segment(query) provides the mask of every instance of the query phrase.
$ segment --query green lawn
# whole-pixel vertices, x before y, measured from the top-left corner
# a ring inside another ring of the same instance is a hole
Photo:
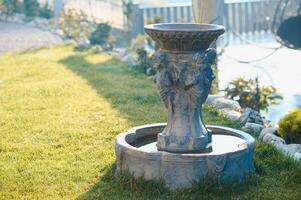
[[[71,46],[60,46],[52,48],[0,55],[0,191],[0,199],[6,200],[15,199],[114,199],[243,199],[301,199],[301,165],[278,152],[274,147],[258,142],[255,156],[256,174],[249,178],[246,184],[227,186],[213,185],[209,183],[197,185],[194,188],[173,193],[169,192],[158,184],[141,180],[135,180],[130,176],[114,177],[114,140],[116,135],[132,126],[150,123],[164,122],[166,118],[166,111],[160,100],[154,83],[108,55],[95,53],[91,50],[78,50]],[[205,107],[205,119],[207,123],[223,125],[239,128],[238,124],[227,120],[215,108]]]

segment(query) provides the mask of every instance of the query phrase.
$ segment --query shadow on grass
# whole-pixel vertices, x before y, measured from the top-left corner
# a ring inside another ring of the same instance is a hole
[[[85,55],[77,54],[59,61],[76,74],[80,76],[84,79],[97,91],[99,95],[106,98],[111,104],[113,108],[118,110],[123,117],[127,118],[131,125],[140,125],[146,123],[152,123],[165,121],[166,117],[166,114],[154,84],[150,83],[151,81],[146,78],[131,71],[128,67],[116,60],[111,59],[97,63],[88,62],[86,53]]]
[[[82,50],[75,49],[78,54],[65,58],[59,62],[63,64],[74,73],[86,80],[98,93],[101,96],[106,98],[111,104],[113,108],[118,110],[123,117],[127,118],[131,125],[140,125],[144,124],[165,122],[167,117],[167,111],[160,99],[159,94],[155,85],[151,79],[129,67],[117,60],[113,59],[96,63],[92,63],[87,60],[87,56],[96,54],[93,50],[90,54],[81,54]],[[226,119],[222,113],[216,108],[208,106],[204,106],[204,119],[206,124],[227,126],[234,128],[240,128],[239,123]]]

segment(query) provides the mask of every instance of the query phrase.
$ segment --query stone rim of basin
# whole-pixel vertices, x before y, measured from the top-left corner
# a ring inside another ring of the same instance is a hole
[[[200,33],[205,32],[203,33],[212,32],[221,33],[221,34],[225,32],[225,27],[220,25],[212,24],[208,24],[202,23],[204,24],[194,23],[160,23],[156,24],[151,24],[144,26],[145,30],[154,30],[158,31],[175,32],[195,32]]]
[[[211,24],[184,23],[162,23],[158,24],[151,24],[144,27],[145,32],[154,40],[158,43],[163,50],[171,51],[180,53],[187,52],[191,52],[204,51],[209,48],[210,45],[221,35],[225,32],[225,27],[219,25]]]
[[[184,152],[181,153],[164,151],[165,150],[160,150],[157,152],[147,152],[140,149],[135,144],[135,140],[139,140],[141,138],[147,138],[152,135],[158,134],[161,132],[154,133],[154,129],[158,129],[165,127],[167,123],[159,123],[155,124],[151,124],[134,127],[130,129],[126,132],[119,134],[116,139],[116,144],[129,150],[141,154],[160,154],[164,153],[167,157],[168,155],[173,156],[179,155],[183,156],[187,158],[191,157],[192,158],[204,156],[217,156],[226,155],[230,154],[237,153],[244,151],[249,148],[254,148],[255,143],[255,139],[250,135],[242,131],[231,128],[211,125],[207,125],[207,128],[213,130],[213,135],[223,135],[237,137],[245,141],[246,146],[242,147],[238,147],[237,150],[225,152],[225,153],[212,154],[209,152],[204,153]],[[148,132],[148,129],[151,130],[147,135],[146,132]],[[221,132],[223,133],[216,133]]]
[[[189,188],[195,183],[208,178],[216,180],[223,183],[238,182],[245,180],[247,174],[254,172],[253,156],[255,147],[255,139],[251,136],[241,131],[230,128],[218,126],[207,126],[215,133],[228,135],[241,138],[246,141],[246,145],[232,152],[217,154],[202,154],[180,153],[170,153],[165,151],[151,152],[153,151],[147,152],[130,144],[139,138],[142,138],[151,136],[155,137],[167,123],[163,123],[159,124],[151,124],[130,129],[128,132],[119,134],[116,139],[115,149],[117,165],[116,174],[128,172],[137,178],[141,177],[147,180],[163,181],[167,187],[172,190],[182,188]]]

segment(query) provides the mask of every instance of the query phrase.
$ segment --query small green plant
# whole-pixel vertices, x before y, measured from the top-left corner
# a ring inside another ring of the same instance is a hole
[[[111,32],[112,28],[111,27],[108,23],[99,23],[96,28],[95,31],[92,32],[89,38],[91,44],[94,45],[99,45],[104,46],[108,44],[109,44],[109,40],[108,42]]]
[[[238,78],[229,83],[228,87],[225,89],[226,95],[229,98],[238,101],[241,107],[244,108],[249,107],[257,111],[266,110],[270,105],[278,103],[278,101],[282,99],[281,95],[276,95],[277,89],[272,86],[261,86],[260,88],[259,82],[257,77],[254,81],[253,79],[245,80],[241,78]]]
[[[139,71],[145,74],[150,75],[154,75],[155,73],[155,71],[152,66],[153,66],[152,61],[147,51],[143,48],[138,48],[136,52],[138,57],[138,65],[136,66],[138,70]]]
[[[51,19],[52,17],[53,19],[54,13],[49,4],[48,3],[47,1],[41,8],[40,6],[39,12],[39,16],[46,19]]]
[[[17,0],[0,0],[0,13],[5,15],[9,16],[21,11],[21,3]]]
[[[81,10],[73,9],[67,9],[62,12],[60,17],[59,24],[60,27],[64,34],[67,39],[87,39],[91,33],[94,29],[95,25],[94,23],[88,20],[88,17],[86,13]]]
[[[31,19],[38,16],[39,15],[40,7],[39,2],[36,0],[25,0],[23,1],[24,13],[26,17]]]
[[[280,119],[279,125],[278,134],[285,139],[287,143],[296,143],[301,144],[301,109],[296,108],[296,109],[293,110],[281,120]]]

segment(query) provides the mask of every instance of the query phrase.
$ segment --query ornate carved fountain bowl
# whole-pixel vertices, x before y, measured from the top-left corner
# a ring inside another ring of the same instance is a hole
[[[214,41],[221,35],[225,32],[225,28],[222,26],[211,24],[182,24],[180,23],[168,24],[154,24],[145,26],[145,32],[154,40],[160,45],[162,49],[166,50],[175,51],[186,52],[186,51],[190,52],[203,51],[209,48],[210,44]]]
[[[157,69],[156,82],[162,100],[168,112],[168,119],[166,124],[151,124],[134,128],[125,133],[119,134],[116,139],[115,148],[117,167],[117,173],[125,173],[129,172],[136,177],[142,177],[147,180],[163,181],[170,189],[189,188],[195,183],[209,178],[223,182],[239,182],[244,180],[246,175],[254,171],[253,156],[255,141],[253,137],[243,132],[226,127],[212,126],[207,126],[203,123],[202,108],[210,92],[211,84],[215,77],[212,68],[216,63],[217,54],[216,50],[208,47],[226,30],[222,26],[205,24],[154,24],[145,27],[146,33],[162,47],[153,54],[154,67]]]

